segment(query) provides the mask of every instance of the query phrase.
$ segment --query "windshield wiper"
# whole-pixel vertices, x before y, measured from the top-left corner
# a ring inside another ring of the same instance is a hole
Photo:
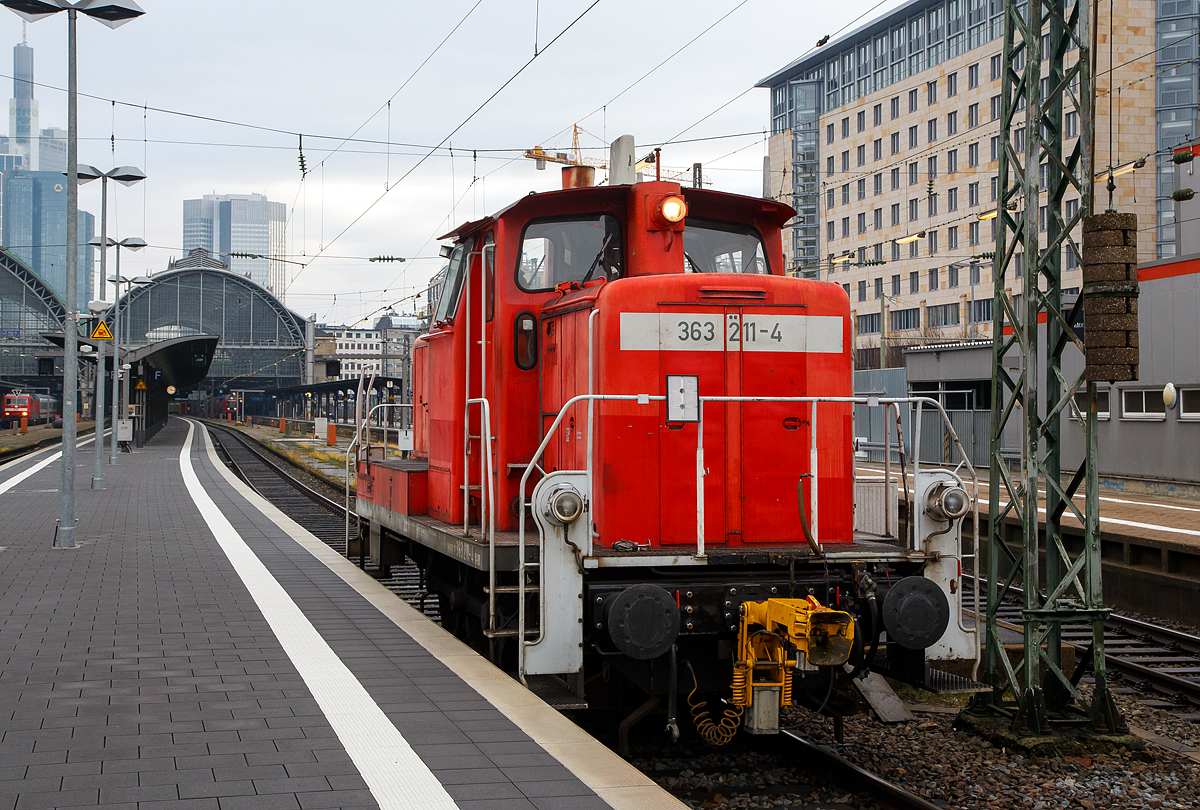
[[[600,265],[604,255],[614,235],[610,233],[605,238],[599,251],[593,261],[588,271],[580,282],[582,284],[590,280],[591,276]]]

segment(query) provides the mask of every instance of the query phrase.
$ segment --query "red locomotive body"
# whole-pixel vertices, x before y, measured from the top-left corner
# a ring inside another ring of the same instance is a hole
[[[672,694],[683,683],[677,661],[685,660],[703,690],[731,689],[734,703],[747,707],[762,684],[738,676],[748,617],[784,608],[806,616],[824,602],[859,629],[853,656],[860,668],[885,643],[894,669],[922,673],[937,644],[972,658],[957,621],[913,628],[924,604],[947,615],[957,603],[958,517],[933,511],[907,542],[891,523],[872,536],[856,530],[850,303],[841,286],[785,276],[780,228],[796,213],[785,204],[659,182],[529,194],[493,217],[465,224],[443,238],[455,240],[431,329],[414,347],[414,458],[379,461],[360,453],[357,506],[362,537],[375,561],[386,566],[412,557],[441,601],[444,623],[522,677],[555,676],[573,687],[580,702],[589,661],[606,662],[647,692]],[[835,669],[814,664],[824,654],[801,639],[784,640],[790,667],[775,706],[791,701],[792,684],[822,692]],[[752,730],[770,730],[770,718],[755,712]],[[938,486],[961,488],[961,479],[946,471]],[[920,533],[949,538],[935,551]],[[877,597],[891,598],[894,629]],[[935,481],[916,478],[921,497]]]

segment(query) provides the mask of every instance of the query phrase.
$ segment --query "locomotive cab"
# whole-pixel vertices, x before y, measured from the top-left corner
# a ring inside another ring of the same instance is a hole
[[[650,693],[674,697],[679,689],[728,695],[730,710],[752,732],[776,731],[779,709],[808,693],[823,695],[848,662],[856,674],[885,658],[892,672],[922,681],[937,658],[978,658],[978,639],[961,624],[961,522],[969,505],[970,468],[884,470],[883,482],[858,479],[853,448],[855,407],[921,411],[937,403],[853,397],[849,300],[841,286],[785,275],[780,229],[796,212],[781,203],[658,182],[531,194],[498,214],[457,228],[430,330],[414,348],[414,459],[359,462],[358,513],[373,557],[384,564],[411,556],[440,600],[444,624],[531,685],[570,686],[578,706],[607,699],[603,684],[584,692],[584,679],[601,666]],[[862,500],[879,500],[884,525],[866,527]],[[895,501],[911,484],[906,525],[899,524]]]

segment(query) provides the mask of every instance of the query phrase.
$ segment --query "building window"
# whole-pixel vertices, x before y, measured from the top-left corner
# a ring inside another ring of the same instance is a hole
[[[856,150],[857,166],[861,167],[865,164],[866,160],[865,145],[859,145]]]
[[[899,296],[901,287],[901,277],[898,273],[891,276],[891,296]]]
[[[847,183],[842,185],[842,204],[850,204],[850,185]]]
[[[1101,420],[1108,420],[1110,416],[1110,409],[1109,388],[1097,388],[1097,418]],[[1079,391],[1074,396],[1074,403],[1080,415],[1086,417],[1088,403],[1086,391]],[[1068,409],[1070,419],[1077,420],[1075,409]]]
[[[998,178],[993,176],[990,180],[990,185],[991,201],[994,202],[997,200],[998,188]],[[992,219],[994,225],[996,220]]]
[[[883,247],[882,243],[876,243],[873,247],[873,257],[874,261],[879,262],[883,262]]]
[[[877,127],[882,124],[882,103],[878,104],[875,104],[873,108],[873,125]]]
[[[958,95],[958,86],[957,73],[951,73],[946,76],[947,84],[947,97],[952,97]]]
[[[931,268],[927,271],[928,283],[928,292],[936,292],[939,288],[939,268]]]
[[[972,143],[968,145],[968,168],[977,168],[979,164],[979,143]]]
[[[1200,419],[1200,389],[1181,389],[1179,393],[1180,398],[1179,401],[1180,405],[1179,418],[1191,420],[1196,419]]]
[[[875,208],[873,212],[873,222],[875,230],[881,230],[883,226],[882,223],[883,218],[882,215],[882,208]]]
[[[826,208],[830,209],[834,208],[835,204],[835,190],[831,188],[826,190]]]
[[[883,276],[875,278],[874,283],[874,297],[876,301],[883,297]]]
[[[943,305],[927,307],[927,312],[928,324],[930,328],[938,328],[954,326],[960,324],[960,309],[958,303],[952,303]]]
[[[827,158],[827,176],[831,176],[835,174],[835,159],[832,155]]]
[[[968,106],[968,128],[971,129],[978,127],[980,123],[979,118],[979,106],[977,102]]]
[[[927,216],[934,217],[938,215],[938,195],[936,193],[928,195],[927,206]]]
[[[850,135],[849,128],[849,117],[843,117],[841,124],[841,138],[846,138]]]
[[[898,118],[900,114],[900,96],[895,96],[890,101],[890,119],[894,120]]]
[[[850,292],[850,284],[848,283],[843,283],[842,286],[848,296],[849,296]]]
[[[958,150],[950,150],[947,154],[947,163],[946,174],[953,174],[957,172]]]
[[[1063,131],[1064,129],[1064,138],[1073,138],[1078,136],[1078,111],[1071,111],[1064,114]]]
[[[916,185],[918,181],[919,168],[918,163],[914,162],[909,164],[908,179],[908,186]]]
[[[898,166],[891,169],[891,190],[898,190],[901,186],[901,170]]]
[[[862,178],[857,181],[857,195],[859,200],[865,199],[866,195],[866,178]]]
[[[919,258],[919,241],[914,241],[909,244],[909,258]]]
[[[890,314],[890,327],[893,332],[919,330],[920,328],[920,311],[919,307],[898,310],[893,310]]]
[[[989,299],[975,300],[971,302],[970,313],[972,323],[990,323],[993,319],[993,299]]]
[[[842,237],[847,239],[850,235],[850,219],[848,216],[842,218]]]
[[[1038,219],[1039,225],[1039,231],[1044,232],[1046,231],[1046,216],[1047,206],[1039,206],[1039,215]]]
[[[909,274],[909,294],[918,294],[920,290],[919,287],[919,271],[911,271]]]
[[[890,142],[891,154],[898,154],[900,150],[900,135],[899,132],[890,134]]]
[[[900,203],[894,203],[891,207],[891,226],[897,226],[901,224]]]
[[[937,102],[937,85],[936,81],[930,81],[926,83],[927,85],[927,105],[931,106]]]
[[[883,193],[883,175],[881,174],[875,174],[873,178],[873,192],[876,197]]]
[[[909,91],[908,102],[909,100],[909,112],[916,112],[918,108],[918,92],[916,88],[914,88]]]
[[[958,191],[957,187],[953,187],[947,190],[947,211],[952,212],[958,210]]]
[[[927,176],[929,181],[933,181],[938,176],[937,157],[935,154],[927,159]]]
[[[927,123],[928,142],[932,143],[938,140],[937,127],[937,119],[930,119]]]
[[[857,132],[861,133],[865,130],[866,124],[865,111],[859,111],[857,114]]]
[[[891,257],[892,261],[899,261],[901,257],[899,244],[893,241],[891,247]]]
[[[866,216],[865,212],[857,214],[857,231],[860,235],[865,233],[867,229],[866,222]]]
[[[873,159],[877,161],[881,160],[883,156],[882,139],[878,138],[873,141]]]
[[[871,313],[857,316],[858,330],[859,334],[878,334],[880,331],[880,313]],[[860,281],[860,285],[866,283]]]
[[[1002,79],[1001,67],[1002,69],[1002,57],[999,53],[990,57],[990,77],[992,81],[996,81]]]
[[[848,172],[850,167],[850,155],[849,150],[844,150],[841,154],[841,164],[843,172]]]
[[[1165,418],[1165,405],[1163,401],[1161,389],[1144,390],[1140,389],[1122,390],[1122,419],[1161,420]]]
[[[909,200],[909,216],[908,218],[910,222],[916,221],[918,218],[918,200],[914,198]]]
[[[867,301],[867,282],[861,279],[858,283],[858,301]]]
[[[835,136],[835,129],[833,123],[829,123],[827,126],[827,144],[832,144],[834,140]]]
[[[836,237],[835,229],[836,231],[836,226],[835,222],[831,221],[827,221],[827,242],[833,242]]]
[[[958,116],[957,111],[951,111],[946,115],[947,125],[947,136],[951,136],[957,134],[958,126]]]
[[[930,230],[927,234],[928,243],[929,247],[928,251],[931,256],[938,252],[938,230]],[[932,201],[936,200],[936,195],[932,195],[930,199]]]
[[[993,95],[990,100],[991,121],[998,121],[1001,116],[1001,97],[998,95]]]
[[[959,286],[959,266],[956,264],[950,264],[947,269],[947,280],[948,288],[955,288]],[[953,226],[948,229],[948,249],[953,249],[957,247],[957,226]]]
[[[969,65],[968,70],[968,89],[975,89],[979,83],[979,66],[977,62],[976,64]]]
[[[918,129],[915,124],[908,129],[909,139],[909,148],[917,148],[918,142]]]

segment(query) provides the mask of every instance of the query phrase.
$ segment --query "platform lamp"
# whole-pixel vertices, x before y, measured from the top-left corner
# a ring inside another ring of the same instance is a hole
[[[106,369],[105,348],[106,340],[96,340],[97,364],[94,424],[94,462],[91,486],[93,490],[103,489],[104,422],[105,394],[107,373]],[[89,311],[99,319],[110,306],[106,301],[97,299],[88,302]],[[115,442],[115,432],[112,440]]]
[[[101,231],[99,239],[89,240],[88,244],[110,246],[117,243],[107,237],[107,183],[110,178],[125,186],[131,186],[145,179],[146,175],[140,169],[130,166],[119,166],[105,173],[90,165],[78,165],[77,170],[77,179],[81,184],[91,182],[98,179],[101,181]],[[98,294],[99,299],[105,298],[106,268],[107,249],[101,249]]]
[[[78,249],[78,190],[76,182],[68,182],[66,190],[66,255],[64,341],[63,386],[63,416],[60,514],[55,543],[62,548],[76,548],[75,467],[77,433],[78,329]],[[76,44],[77,15],[79,11],[113,28],[145,13],[133,0],[79,0],[73,3],[69,0],[0,0],[0,4],[10,9],[26,21],[34,22],[64,10],[68,16],[68,125],[66,165],[74,168],[78,160],[77,135],[77,108],[78,94]]]
[[[120,283],[127,283],[130,291],[133,285],[151,283],[145,277],[127,278],[120,275],[120,264],[121,248],[140,250],[148,245],[141,237],[129,237],[113,243],[117,248],[116,275],[108,278],[115,284],[116,296],[113,330],[115,343],[114,366],[123,370],[127,364],[121,365],[117,360],[120,356],[121,339],[120,324],[121,298],[120,293]],[[120,409],[119,398],[115,388],[112,406],[112,415],[114,435],[109,462],[110,466],[116,464],[119,448],[116,439],[117,422]],[[128,395],[128,377],[126,374],[123,389],[126,402]],[[128,340],[126,340],[126,352],[128,352]],[[118,375],[118,382],[122,378]]]

